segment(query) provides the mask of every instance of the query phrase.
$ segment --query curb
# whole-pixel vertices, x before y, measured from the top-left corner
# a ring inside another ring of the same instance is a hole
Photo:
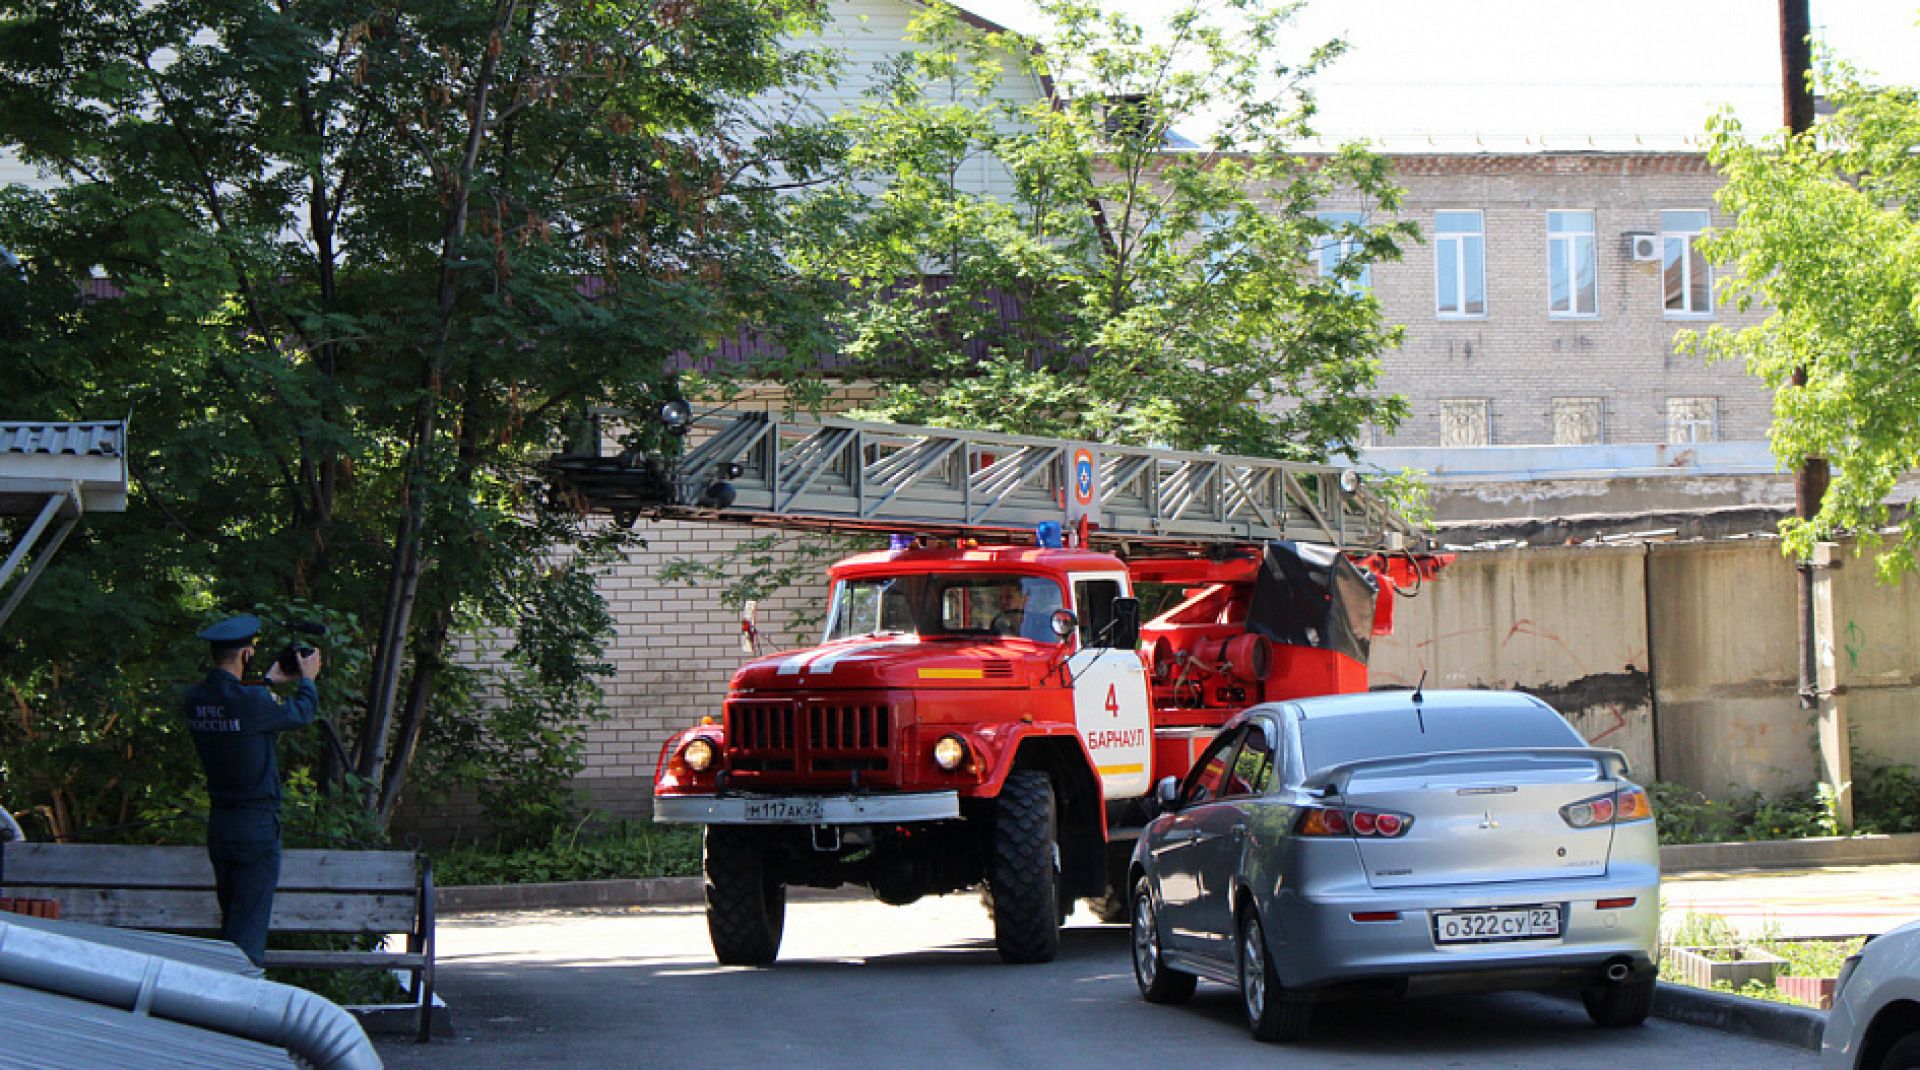
[[[451,886],[436,888],[436,909],[443,915],[508,911],[529,911],[580,908],[651,906],[700,906],[704,904],[704,877],[673,877],[507,885]],[[839,889],[789,888],[789,899],[798,901],[868,899],[871,894],[863,887],[851,886]]]
[[[1659,849],[1663,876],[1747,868],[1809,868],[1827,866],[1920,863],[1920,833],[1812,838],[1793,840],[1670,845]]]
[[[1827,1018],[1826,1013],[1809,1008],[1793,1006],[1663,982],[1656,985],[1652,1014],[1660,1018],[1819,1052]]]
[[[501,885],[449,886],[436,889],[436,906],[442,914],[597,907],[660,905],[696,905],[703,902],[703,879],[699,877],[631,879]]]

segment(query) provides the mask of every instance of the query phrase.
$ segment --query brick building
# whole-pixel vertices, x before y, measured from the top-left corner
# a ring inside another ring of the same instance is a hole
[[[1395,433],[1377,432],[1369,445],[1405,447],[1670,443],[1763,439],[1770,416],[1770,394],[1737,363],[1714,364],[1673,352],[1676,333],[1722,324],[1735,328],[1758,322],[1762,313],[1717,308],[1710,302],[1712,272],[1693,244],[1702,226],[1730,223],[1712,204],[1721,179],[1696,152],[1536,152],[1394,155],[1397,179],[1408,190],[1400,215],[1419,223],[1425,243],[1406,248],[1403,261],[1374,266],[1369,281],[1388,320],[1406,327],[1404,344],[1384,359],[1383,389],[1409,398],[1412,415]]]

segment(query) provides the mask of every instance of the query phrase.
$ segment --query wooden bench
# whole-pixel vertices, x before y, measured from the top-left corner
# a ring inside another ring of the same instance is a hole
[[[406,951],[349,951],[267,950],[267,967],[301,969],[393,968],[411,974],[409,998],[419,1009],[418,1040],[427,1042],[432,1019],[434,968],[434,897],[430,859],[409,851],[285,850],[270,925],[271,932],[406,936]],[[0,842],[0,895],[57,900],[62,920],[122,927],[194,933],[218,933],[220,920],[212,868],[204,848]]]

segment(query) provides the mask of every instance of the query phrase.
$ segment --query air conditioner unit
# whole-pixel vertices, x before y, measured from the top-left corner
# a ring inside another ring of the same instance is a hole
[[[1649,233],[1628,233],[1626,237],[1632,260],[1637,261],[1657,261],[1661,259],[1661,244],[1657,235]]]

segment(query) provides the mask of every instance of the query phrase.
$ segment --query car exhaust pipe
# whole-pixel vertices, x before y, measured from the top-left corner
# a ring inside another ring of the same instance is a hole
[[[1631,972],[1631,966],[1627,959],[1617,958],[1608,962],[1605,969],[1606,979],[1610,982],[1619,983],[1627,980]]]

